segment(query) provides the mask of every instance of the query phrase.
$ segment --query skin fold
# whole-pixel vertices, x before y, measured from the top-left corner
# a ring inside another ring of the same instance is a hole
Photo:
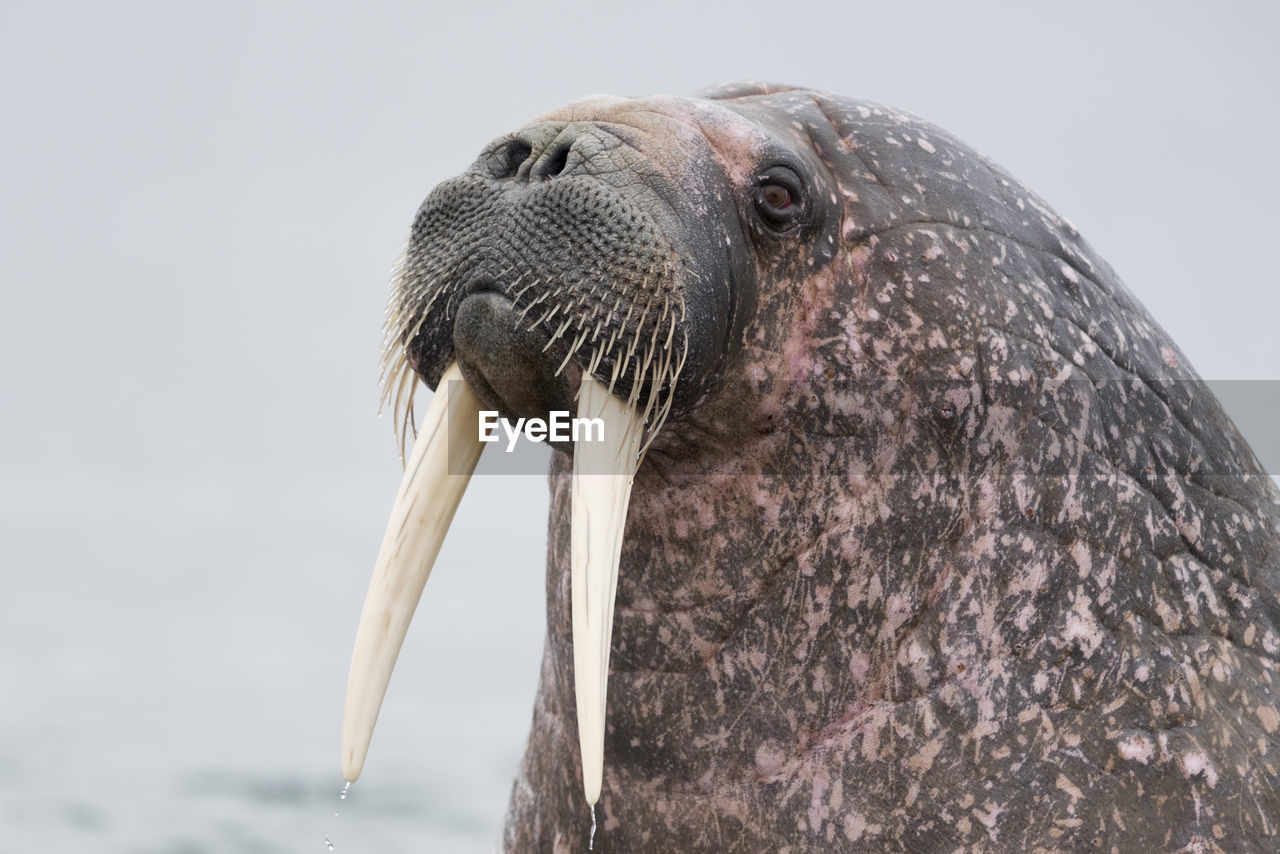
[[[677,375],[636,372],[615,393],[671,402],[634,481],[617,588],[597,851],[1270,851],[1280,845],[1280,707],[1275,696],[1280,639],[1280,494],[1188,361],[1072,226],[1004,171],[942,130],[891,108],[807,90],[742,83],[694,97],[590,98],[549,114],[492,145],[469,172],[435,192],[418,217],[395,305],[408,364],[431,384],[455,357],[482,400],[511,414],[534,415],[569,400],[597,345],[553,337],[558,318],[516,334],[508,317],[545,290],[623,337],[644,335],[598,308],[607,301],[671,300],[671,349],[685,360]],[[547,638],[529,740],[507,813],[506,852],[583,851],[591,820],[582,798],[570,631],[570,455],[553,454],[547,560]],[[761,208],[762,178],[778,167],[799,181],[782,213]],[[600,355],[594,374],[606,383],[623,354]],[[494,293],[480,309],[462,307],[479,282]]]

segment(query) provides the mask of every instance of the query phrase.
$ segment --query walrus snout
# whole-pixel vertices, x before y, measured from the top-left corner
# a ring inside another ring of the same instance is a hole
[[[538,121],[488,144],[467,172],[434,188],[417,213],[388,308],[384,370],[387,390],[411,387],[409,371],[433,387],[454,360],[485,403],[511,416],[542,417],[550,410],[571,408],[570,391],[583,371],[592,374],[614,395],[636,407],[655,436],[670,411],[689,411],[707,390],[740,328],[746,267],[733,259],[746,251],[733,209],[708,216],[714,198],[730,198],[726,175],[710,159],[696,160],[662,142],[674,133],[607,121]]]

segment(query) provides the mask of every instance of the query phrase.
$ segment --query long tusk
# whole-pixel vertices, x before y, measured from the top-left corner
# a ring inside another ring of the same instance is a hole
[[[442,542],[484,446],[478,439],[479,401],[463,379],[456,361],[445,370],[426,414],[396,498],[376,563],[360,620],[349,676],[342,732],[342,777],[354,782],[361,773],[382,701],[403,641]]]
[[[602,418],[604,426],[603,441],[580,441],[575,445],[572,493],[572,532],[571,581],[575,691],[585,793],[589,805],[598,802],[602,781],[608,669],[617,574],[630,493],[644,426],[634,407],[608,394],[605,387],[584,371],[579,394],[578,418]]]

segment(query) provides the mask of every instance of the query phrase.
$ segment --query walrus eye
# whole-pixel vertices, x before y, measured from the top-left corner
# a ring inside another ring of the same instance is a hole
[[[792,202],[792,198],[789,190],[780,184],[768,184],[763,187],[763,196],[765,204],[770,208],[776,210],[782,210],[791,206]]]
[[[792,170],[786,167],[776,166],[765,171],[757,178],[754,196],[754,202],[757,212],[766,225],[777,231],[786,231],[800,223],[805,213],[804,197],[801,189],[802,184]]]

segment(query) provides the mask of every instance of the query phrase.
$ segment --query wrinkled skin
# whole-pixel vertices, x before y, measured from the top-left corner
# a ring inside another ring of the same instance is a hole
[[[740,229],[724,251],[742,292],[729,340],[695,366],[697,396],[676,406],[635,479],[618,584],[598,851],[1272,851],[1280,844],[1280,673],[1280,494],[1181,353],[1071,226],[1005,173],[943,131],[892,109],[813,92],[740,83],[704,98],[589,99],[539,121],[605,121],[644,129],[674,118],[706,140],[692,164],[735,193],[722,201]],[[554,454],[548,549],[548,634],[528,747],[507,812],[506,851],[584,851],[590,820],[583,798],[573,691],[569,581],[569,458]],[[749,186],[779,150],[802,167],[812,208],[803,228],[776,235],[754,221]],[[640,153],[669,164],[689,145],[641,135]]]

